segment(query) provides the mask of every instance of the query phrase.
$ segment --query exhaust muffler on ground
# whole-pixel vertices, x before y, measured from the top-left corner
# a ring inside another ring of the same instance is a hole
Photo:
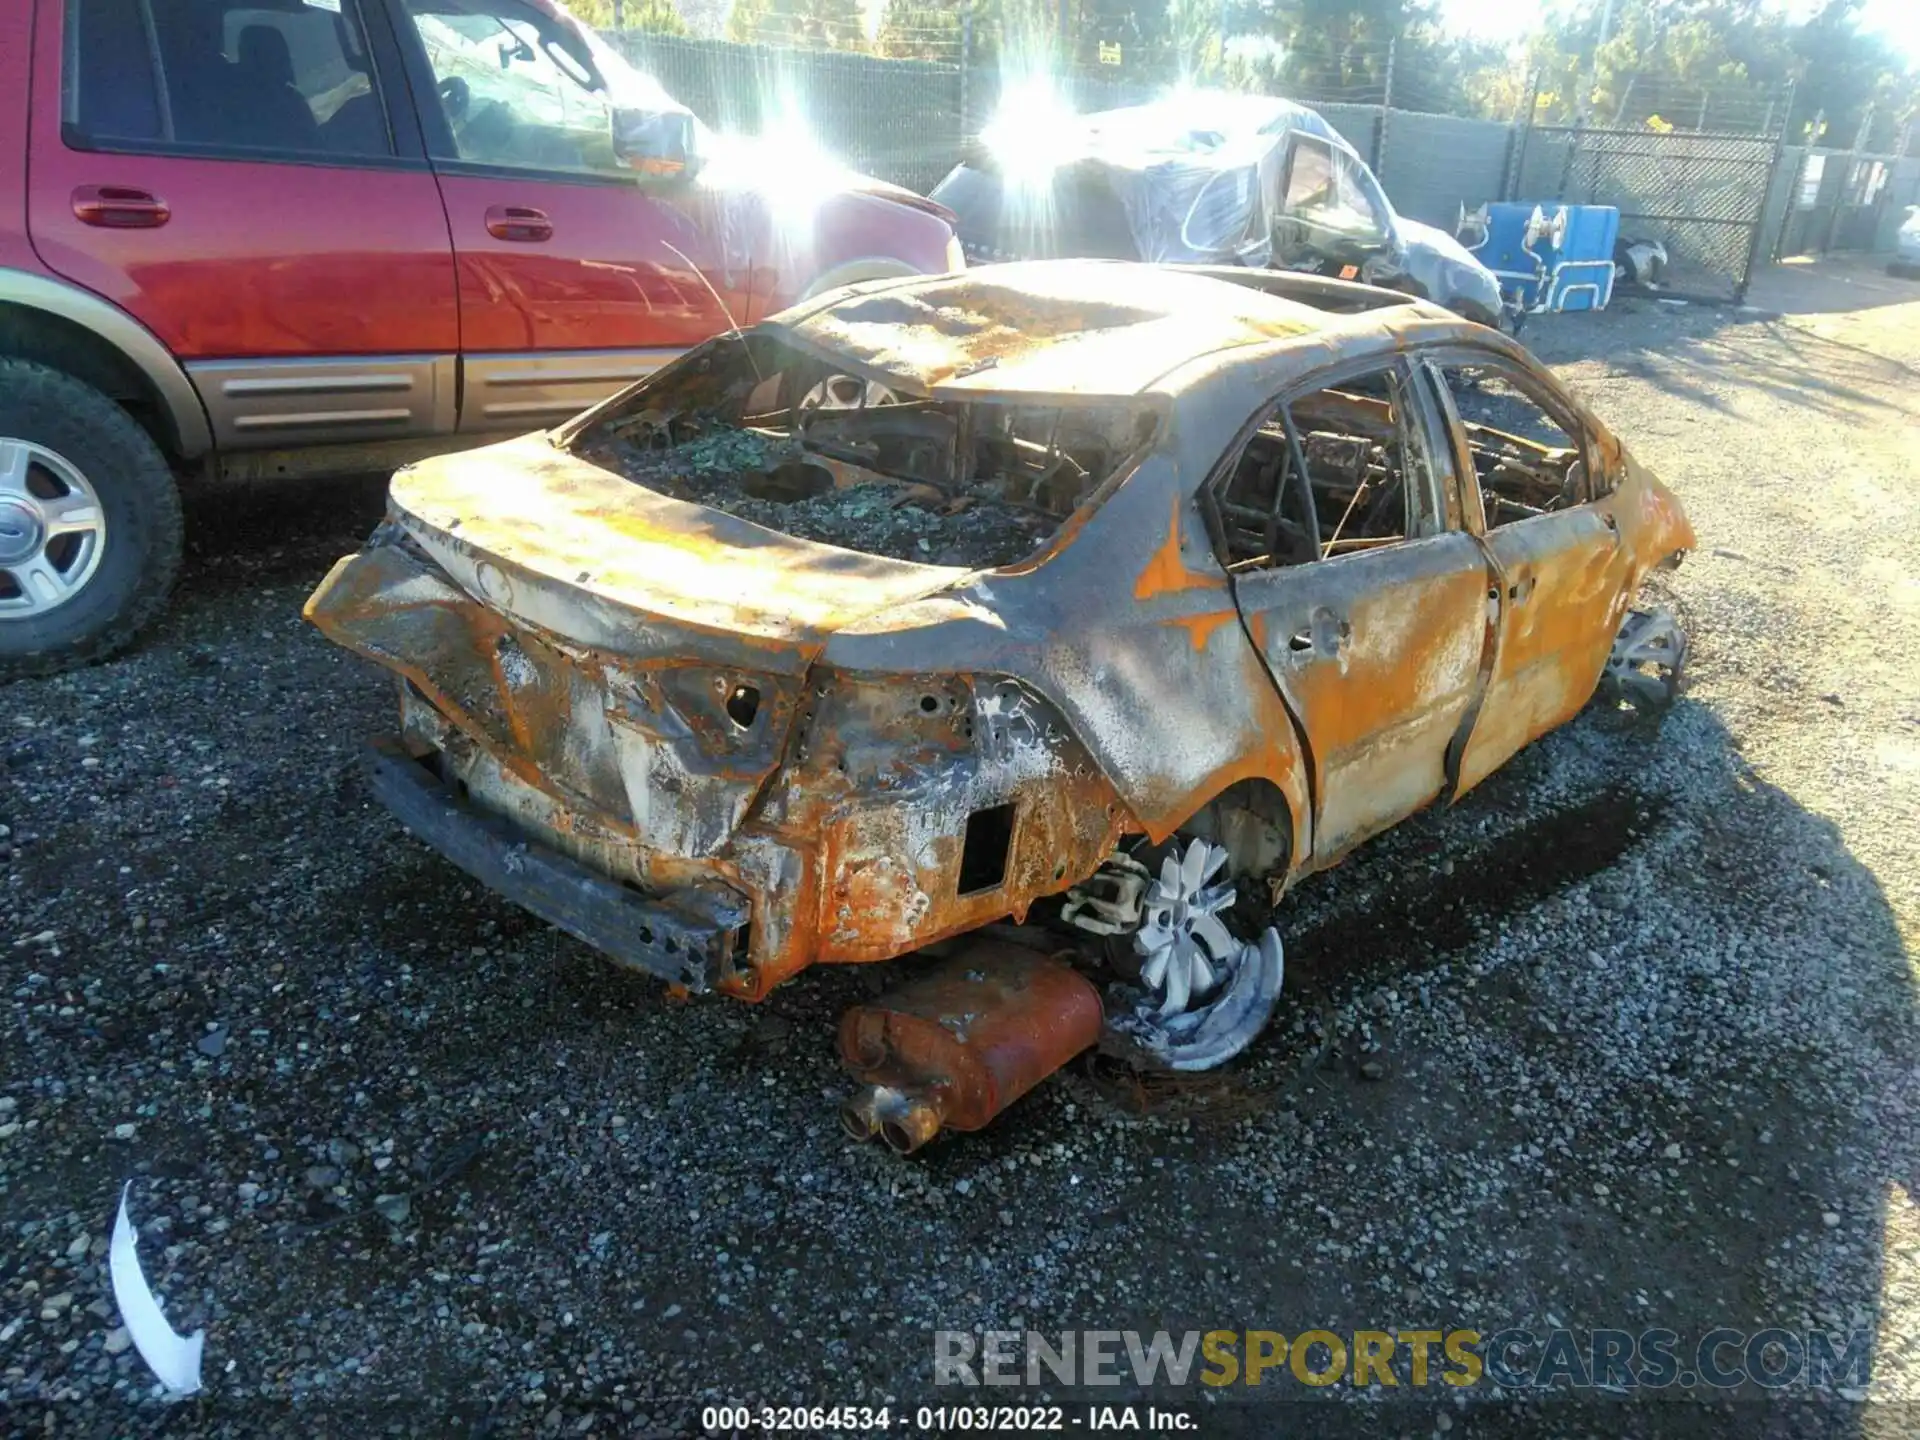
[[[843,1065],[865,1085],[840,1108],[843,1126],[854,1139],[881,1138],[895,1153],[912,1154],[944,1129],[981,1130],[1014,1101],[1098,1040],[1104,1019],[1096,987],[1070,965],[1019,945],[984,940],[966,948],[931,972],[875,1003],[851,1008],[841,1019],[838,1044]]]

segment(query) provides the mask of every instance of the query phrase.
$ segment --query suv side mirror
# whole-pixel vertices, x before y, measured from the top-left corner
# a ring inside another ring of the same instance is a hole
[[[691,113],[680,110],[650,110],[615,107],[610,116],[614,154],[621,163],[645,177],[691,179],[697,174],[702,160],[697,151],[696,123]]]

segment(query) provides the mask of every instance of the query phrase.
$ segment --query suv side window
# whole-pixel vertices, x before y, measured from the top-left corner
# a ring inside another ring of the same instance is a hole
[[[1545,388],[1519,370],[1491,359],[1486,363],[1463,363],[1451,356],[1435,366],[1456,413],[1471,457],[1488,529],[1579,505],[1605,492],[1590,480],[1583,427]]]
[[[64,112],[69,141],[84,149],[128,144],[227,153],[259,151],[313,157],[389,157],[395,152],[378,96],[357,0],[306,0],[296,7],[265,9],[243,0],[228,4],[207,0],[71,0],[71,43],[65,79]]]
[[[545,171],[632,175],[614,155],[610,104],[606,89],[573,38],[537,10],[516,0],[403,0],[403,8],[423,46],[453,149],[446,154],[444,142],[435,144],[436,158]]]
[[[1260,419],[1238,456],[1216,479],[1208,494],[1216,540],[1223,565],[1232,573],[1302,564],[1396,544],[1448,529],[1449,510],[1437,499],[1452,467],[1436,454],[1414,390],[1396,365],[1357,374],[1277,404]]]

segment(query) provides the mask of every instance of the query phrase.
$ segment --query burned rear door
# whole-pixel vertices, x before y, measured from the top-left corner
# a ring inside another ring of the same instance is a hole
[[[1216,535],[1246,627],[1299,729],[1308,758],[1313,800],[1313,862],[1321,865],[1447,791],[1455,745],[1479,696],[1488,631],[1488,567],[1477,541],[1462,528],[1453,465],[1426,397],[1403,362],[1378,362],[1317,377],[1270,406],[1208,488]]]
[[[1630,558],[1606,500],[1594,500],[1589,476],[1602,473],[1577,410],[1547,377],[1487,351],[1462,348],[1434,354],[1423,363],[1455,435],[1456,451],[1472,469],[1466,491],[1470,524],[1480,529],[1495,575],[1488,594],[1499,615],[1488,687],[1461,757],[1455,795],[1470,789],[1527,743],[1572,718],[1592,696],[1626,607]]]

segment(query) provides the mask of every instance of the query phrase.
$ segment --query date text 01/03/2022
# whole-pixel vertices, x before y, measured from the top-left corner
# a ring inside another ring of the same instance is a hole
[[[1089,1406],[1075,1411],[1059,1405],[1019,1406],[920,1406],[909,1408],[849,1406],[708,1406],[702,1412],[702,1429],[709,1434],[769,1433],[846,1433],[899,1431],[926,1434],[963,1433],[1148,1431],[1174,1434],[1196,1429],[1196,1420],[1184,1411],[1124,1405]]]

